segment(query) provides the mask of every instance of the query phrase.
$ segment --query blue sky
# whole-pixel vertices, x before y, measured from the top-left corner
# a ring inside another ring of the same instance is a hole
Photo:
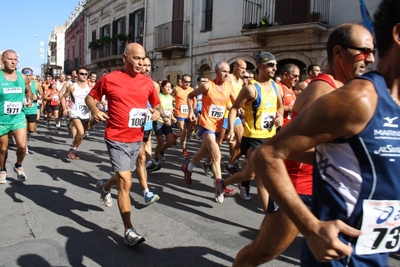
[[[33,69],[35,74],[40,75],[40,66],[45,61],[40,56],[40,42],[44,40],[47,45],[50,34],[56,25],[62,25],[67,20],[71,13],[78,4],[79,0],[63,0],[59,1],[49,0],[38,0],[34,1],[22,0],[0,0],[1,17],[2,23],[0,33],[0,46],[1,50],[11,49],[16,51],[20,58],[19,69],[30,67]],[[33,36],[37,34],[40,38]]]

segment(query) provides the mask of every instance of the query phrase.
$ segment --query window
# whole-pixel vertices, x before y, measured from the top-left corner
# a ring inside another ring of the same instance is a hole
[[[129,40],[138,43],[143,44],[143,40],[144,20],[144,8],[140,8],[142,9],[137,10],[130,14],[129,15]]]
[[[122,55],[124,50],[125,41],[122,41],[115,37],[119,35],[117,34],[124,35],[125,35],[125,17],[121,17],[113,22],[113,37],[114,35],[113,42],[113,55]]]
[[[303,23],[307,22],[307,16],[309,8],[309,0],[295,0],[297,1],[289,0],[280,0],[276,2],[275,13],[275,21],[283,25],[294,24],[299,23]]]
[[[213,0],[204,0],[203,5],[203,24],[202,31],[211,31],[212,29],[212,25],[213,7]]]

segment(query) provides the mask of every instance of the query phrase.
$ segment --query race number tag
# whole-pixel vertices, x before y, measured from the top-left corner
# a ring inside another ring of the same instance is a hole
[[[12,114],[17,114],[21,113],[22,109],[22,102],[13,102],[5,101],[4,104],[4,114],[9,114],[14,115]]]
[[[260,120],[261,125],[261,129],[263,130],[267,130],[271,131],[274,125],[275,121],[275,113],[270,113],[262,112],[261,115],[261,122]]]
[[[81,114],[83,115],[87,115],[89,111],[87,106],[84,101],[83,99],[83,101],[79,101],[77,104],[78,109]]]
[[[363,219],[361,228],[362,234],[358,239],[355,247],[356,249],[356,254],[361,255],[366,255],[378,253],[394,252],[399,250],[400,246],[400,201],[390,200],[391,201],[381,200],[363,200]]]
[[[213,118],[220,119],[224,117],[225,111],[225,106],[219,106],[212,104],[211,105],[208,114],[209,116]]]
[[[180,112],[183,113],[187,114],[189,111],[188,105],[181,105],[180,108]]]
[[[128,127],[133,128],[139,128],[143,127],[146,120],[148,109],[131,109],[129,116]]]

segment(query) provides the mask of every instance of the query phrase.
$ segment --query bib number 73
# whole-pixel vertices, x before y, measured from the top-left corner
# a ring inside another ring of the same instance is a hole
[[[361,230],[363,233],[358,239],[356,246],[356,254],[363,255],[398,251],[400,247],[400,201],[370,200],[364,200],[363,205],[363,220]]]

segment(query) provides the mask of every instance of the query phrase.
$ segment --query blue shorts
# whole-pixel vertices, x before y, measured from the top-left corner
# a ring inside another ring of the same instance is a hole
[[[198,136],[201,140],[202,138],[203,133],[213,134],[217,137],[218,137],[220,133],[219,132],[217,133],[213,131],[207,129],[200,125],[198,127]]]
[[[191,121],[187,118],[179,117],[175,117],[177,120],[178,121],[190,122]]]
[[[224,118],[224,120],[222,128],[227,129],[228,129],[228,118]],[[242,124],[242,122],[240,118],[238,116],[235,120],[234,125],[235,126]]]

